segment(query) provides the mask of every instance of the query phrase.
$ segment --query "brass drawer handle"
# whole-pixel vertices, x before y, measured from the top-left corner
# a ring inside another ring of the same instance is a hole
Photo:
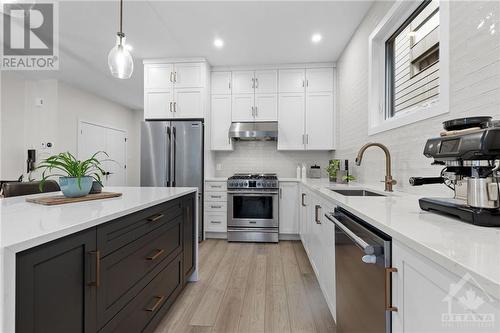
[[[393,267],[388,267],[390,268],[385,268],[385,310],[388,311],[393,312],[397,312],[399,308],[392,306],[391,297],[392,293],[391,292],[391,273],[395,273],[398,272],[398,269]]]
[[[166,251],[163,249],[156,249],[156,253],[154,255],[150,256],[149,256],[145,259],[150,260],[151,260],[151,261],[156,259],[164,253]]]
[[[159,213],[159,214],[154,215],[147,218],[148,221],[150,222],[154,222],[159,220],[164,217],[164,214]]]
[[[145,311],[152,312],[156,311],[157,309],[162,303],[165,298],[165,296],[155,296],[154,299],[158,299],[157,300],[153,306],[149,308],[146,308]]]
[[[89,283],[89,286],[94,286],[98,288],[100,285],[100,251],[98,250],[96,251],[92,251],[89,253],[95,256],[96,263],[95,266],[96,273],[95,274],[95,281]]]

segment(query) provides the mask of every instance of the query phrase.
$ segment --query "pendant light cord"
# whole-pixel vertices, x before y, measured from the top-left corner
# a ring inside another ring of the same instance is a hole
[[[123,0],[120,0],[120,33],[123,34],[122,26],[123,16]]]

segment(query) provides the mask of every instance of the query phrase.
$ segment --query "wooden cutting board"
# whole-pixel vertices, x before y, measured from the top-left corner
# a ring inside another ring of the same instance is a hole
[[[122,193],[110,192],[102,192],[97,194],[90,194],[82,197],[74,198],[69,198],[62,195],[48,196],[41,197],[35,198],[27,198],[26,201],[29,202],[44,205],[48,205],[48,206],[65,204],[81,202],[113,198],[122,196]]]

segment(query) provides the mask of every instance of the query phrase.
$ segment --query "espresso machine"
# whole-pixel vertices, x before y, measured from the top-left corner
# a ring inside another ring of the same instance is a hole
[[[421,209],[428,211],[434,211],[452,215],[472,224],[481,226],[500,227],[500,134],[500,121],[493,121],[491,117],[471,117],[447,121],[443,123],[444,130],[439,137],[428,139],[424,149],[424,155],[434,160],[433,165],[442,165],[443,168],[439,177],[410,177],[410,185],[417,186],[431,184],[444,184],[454,191],[454,198],[421,198],[419,202]]]

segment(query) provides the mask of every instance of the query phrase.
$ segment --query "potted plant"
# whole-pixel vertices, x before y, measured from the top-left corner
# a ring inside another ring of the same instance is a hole
[[[336,159],[332,160],[330,160],[328,167],[327,166],[326,170],[329,176],[330,181],[332,182],[336,182],[337,178],[337,173],[340,169],[340,160]]]
[[[46,180],[51,177],[59,177],[59,185],[65,197],[80,197],[89,194],[94,180],[102,186],[101,178],[105,173],[101,166],[101,162],[96,158],[100,153],[108,156],[106,152],[99,151],[93,155],[88,159],[82,161],[78,160],[69,152],[61,153],[57,155],[51,156],[41,162],[37,169],[43,169],[40,185],[42,191]],[[58,173],[51,173],[55,171]]]

